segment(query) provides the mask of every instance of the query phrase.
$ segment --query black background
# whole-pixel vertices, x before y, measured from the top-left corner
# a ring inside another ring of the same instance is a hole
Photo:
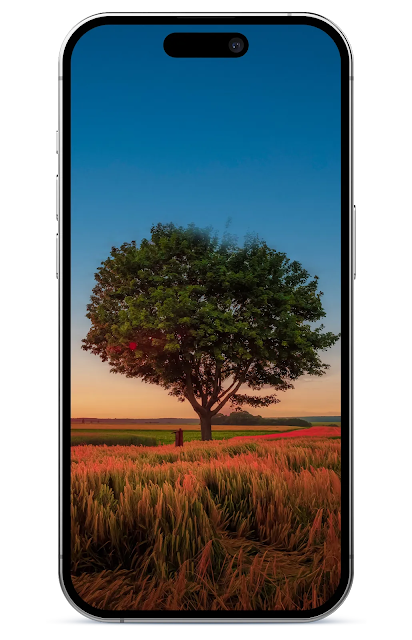
[[[337,8],[335,4],[323,9],[319,4],[312,8],[270,6],[261,10],[317,13],[334,21],[346,34],[354,50],[357,82],[355,89],[355,201],[357,207],[357,279],[355,283],[355,429],[355,506],[354,583],[346,600],[335,614],[365,620],[367,624],[348,628],[348,633],[371,632],[387,603],[379,601],[378,560],[379,555],[376,551],[379,540],[379,531],[373,524],[376,514],[374,504],[371,500],[370,467],[367,463],[371,456],[370,439],[364,427],[371,423],[369,415],[373,408],[363,386],[359,381],[362,364],[368,357],[370,323],[366,312],[371,296],[368,279],[368,228],[362,221],[367,215],[361,201],[362,185],[360,181],[362,156],[362,132],[358,123],[362,123],[368,97],[362,94],[362,84],[359,90],[359,80],[364,74],[365,61],[370,55],[367,21],[359,16],[353,8],[347,5]],[[66,601],[60,589],[57,577],[58,572],[57,525],[58,520],[57,499],[58,478],[57,471],[57,427],[55,428],[56,439],[46,464],[50,482],[55,477],[55,489],[48,492],[49,508],[41,516],[45,521],[42,539],[44,546],[40,587],[31,591],[31,604],[37,609],[35,629],[40,627],[47,633],[71,628],[51,625],[52,620],[78,615]],[[65,8],[63,13],[53,17],[53,23],[44,23],[40,29],[42,50],[48,47],[45,58],[46,62],[49,104],[44,105],[49,116],[47,140],[50,140],[50,157],[57,167],[55,155],[55,132],[57,125],[57,56],[62,41],[69,30],[83,18],[100,11],[94,10],[71,11]],[[54,175],[50,168],[51,188],[51,208],[54,208]],[[250,629],[237,629],[235,634],[250,634]],[[312,631],[319,633],[319,627],[313,627]],[[213,12],[213,8],[206,8],[206,12]],[[192,632],[190,628],[183,633]],[[182,632],[177,629],[171,633]],[[169,633],[165,627],[164,633]]]

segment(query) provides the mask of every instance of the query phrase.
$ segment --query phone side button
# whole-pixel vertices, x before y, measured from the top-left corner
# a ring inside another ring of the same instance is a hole
[[[353,245],[352,249],[353,255],[353,275],[354,281],[356,278],[356,207],[354,204],[353,211]]]
[[[60,177],[56,176],[56,219],[58,222],[59,218],[60,201],[59,186],[59,178]]]
[[[56,277],[58,280],[59,276],[59,236],[60,235],[56,234]]]

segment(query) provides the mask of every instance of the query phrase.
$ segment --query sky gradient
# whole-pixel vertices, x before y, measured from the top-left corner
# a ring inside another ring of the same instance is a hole
[[[85,316],[97,267],[109,254],[111,248],[124,242],[149,237],[152,224],[172,221],[179,225],[211,225],[221,233],[230,218],[230,231],[242,241],[246,232],[258,233],[270,246],[301,262],[311,275],[318,275],[326,314],[325,329],[340,332],[340,55],[334,42],[322,30],[307,26],[237,26],[235,30],[248,36],[249,52],[239,59],[172,59],[163,52],[163,39],[172,31],[228,31],[228,27],[187,27],[118,25],[97,27],[85,34],[76,45],[72,57],[72,416],[148,418],[159,417],[195,417],[191,405],[178,402],[159,387],[109,373],[109,365],[79,348],[91,325]],[[340,343],[322,356],[332,366],[325,376],[298,380],[295,390],[280,394],[281,403],[255,412],[267,416],[340,414]]]

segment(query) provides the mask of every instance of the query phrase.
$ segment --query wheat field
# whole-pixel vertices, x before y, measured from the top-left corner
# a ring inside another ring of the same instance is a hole
[[[333,595],[340,581],[340,440],[323,438],[285,440],[187,442],[181,450],[171,445],[156,447],[82,445],[72,447],[72,499],[71,510],[72,582],[81,599],[94,607],[109,610],[307,610],[321,605]]]

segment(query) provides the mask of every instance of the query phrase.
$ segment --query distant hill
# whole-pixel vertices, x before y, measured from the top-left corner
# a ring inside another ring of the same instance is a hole
[[[310,417],[305,416],[301,418],[310,422],[325,422],[329,423],[334,422],[341,422],[341,416],[308,416]]]

